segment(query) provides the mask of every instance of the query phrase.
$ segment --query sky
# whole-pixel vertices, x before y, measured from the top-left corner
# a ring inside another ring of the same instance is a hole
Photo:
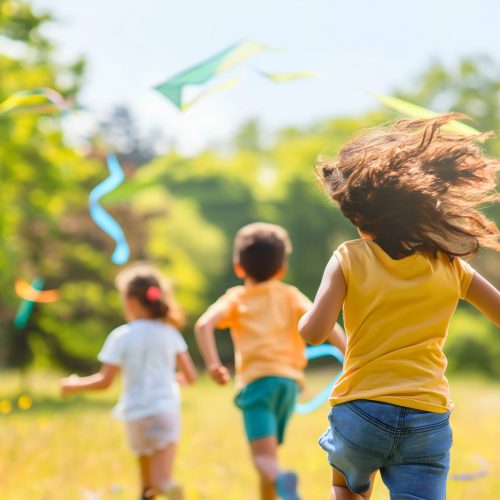
[[[496,0],[421,0],[410,2],[398,0],[255,0],[242,2],[237,0],[69,0],[32,0],[38,10],[49,10],[56,19],[44,32],[59,45],[58,57],[63,61],[71,61],[77,56],[85,56],[88,66],[81,101],[90,112],[72,126],[82,130],[95,120],[104,117],[116,104],[127,104],[136,114],[143,132],[155,127],[187,154],[194,153],[211,143],[220,141],[234,133],[243,122],[256,117],[269,132],[285,126],[304,126],[329,117],[361,113],[377,105],[368,92],[387,94],[395,89],[410,87],[433,60],[451,65],[464,56],[485,54],[500,61],[500,36],[497,24],[500,17],[500,3]],[[181,112],[151,88],[176,73],[212,55],[233,43],[242,39],[253,40],[281,50],[258,54],[233,72],[233,76],[243,72],[243,81],[228,91],[205,99],[186,112]],[[274,72],[315,71],[317,77],[277,84],[259,77],[255,70]]]

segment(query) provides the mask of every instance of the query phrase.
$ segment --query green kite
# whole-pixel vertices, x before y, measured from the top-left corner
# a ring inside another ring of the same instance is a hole
[[[300,71],[302,72],[280,73],[275,73],[259,72],[262,76],[276,83],[281,83],[290,81],[304,78],[308,78],[317,76],[316,73],[309,71]]]
[[[191,67],[174,76],[165,82],[154,87],[176,106],[180,109],[185,109],[182,93],[185,85],[197,85],[202,84],[235,66],[257,53],[266,50],[270,50],[270,48],[258,43],[250,41],[244,41],[234,44],[208,59]]]

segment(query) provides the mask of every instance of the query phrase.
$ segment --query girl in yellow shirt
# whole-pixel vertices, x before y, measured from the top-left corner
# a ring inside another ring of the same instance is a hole
[[[448,134],[441,127],[463,115],[448,114],[425,120],[405,120],[388,129],[377,129],[353,138],[340,152],[336,162],[320,161],[318,174],[330,197],[337,202],[342,212],[358,229],[361,239],[344,243],[335,252],[327,266],[312,308],[300,320],[299,331],[305,342],[321,344],[330,332],[342,308],[347,339],[344,370],[331,395],[330,427],[319,439],[334,470],[330,500],[370,498],[374,475],[378,469],[393,499],[445,499],[451,440],[449,413],[452,408],[445,371],[447,362],[443,350],[450,320],[460,299],[465,299],[500,327],[500,292],[461,258],[473,256],[482,246],[500,250],[498,227],[476,209],[479,204],[500,199],[496,190],[496,174],[500,169],[500,162],[484,156],[474,142],[479,138]]]

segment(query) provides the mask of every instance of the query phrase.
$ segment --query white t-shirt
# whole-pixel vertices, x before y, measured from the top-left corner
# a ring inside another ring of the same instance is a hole
[[[122,393],[118,403],[112,413],[119,418],[126,420],[132,420],[161,413],[177,413],[180,409],[180,393],[176,378],[176,354],[187,351],[187,346],[181,334],[174,328],[158,320],[136,320],[121,326],[111,332],[105,342],[98,356],[100,363],[119,366],[123,374]]]

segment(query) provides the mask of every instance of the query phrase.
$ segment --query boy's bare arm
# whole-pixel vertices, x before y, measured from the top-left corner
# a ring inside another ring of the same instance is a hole
[[[222,385],[227,383],[230,379],[228,370],[222,364],[218,353],[214,334],[216,326],[222,318],[222,312],[211,306],[199,319],[195,325],[195,332],[197,343],[208,371],[213,380]]]
[[[500,291],[498,290],[489,282],[486,279],[476,272],[471,282],[465,299],[481,312],[485,316],[491,320],[497,327],[500,327]]]
[[[60,383],[62,396],[67,396],[73,393],[89,390],[99,390],[108,388],[112,383],[119,370],[119,367],[115,365],[103,364],[99,372],[89,376],[81,377],[73,375],[62,379]]]

